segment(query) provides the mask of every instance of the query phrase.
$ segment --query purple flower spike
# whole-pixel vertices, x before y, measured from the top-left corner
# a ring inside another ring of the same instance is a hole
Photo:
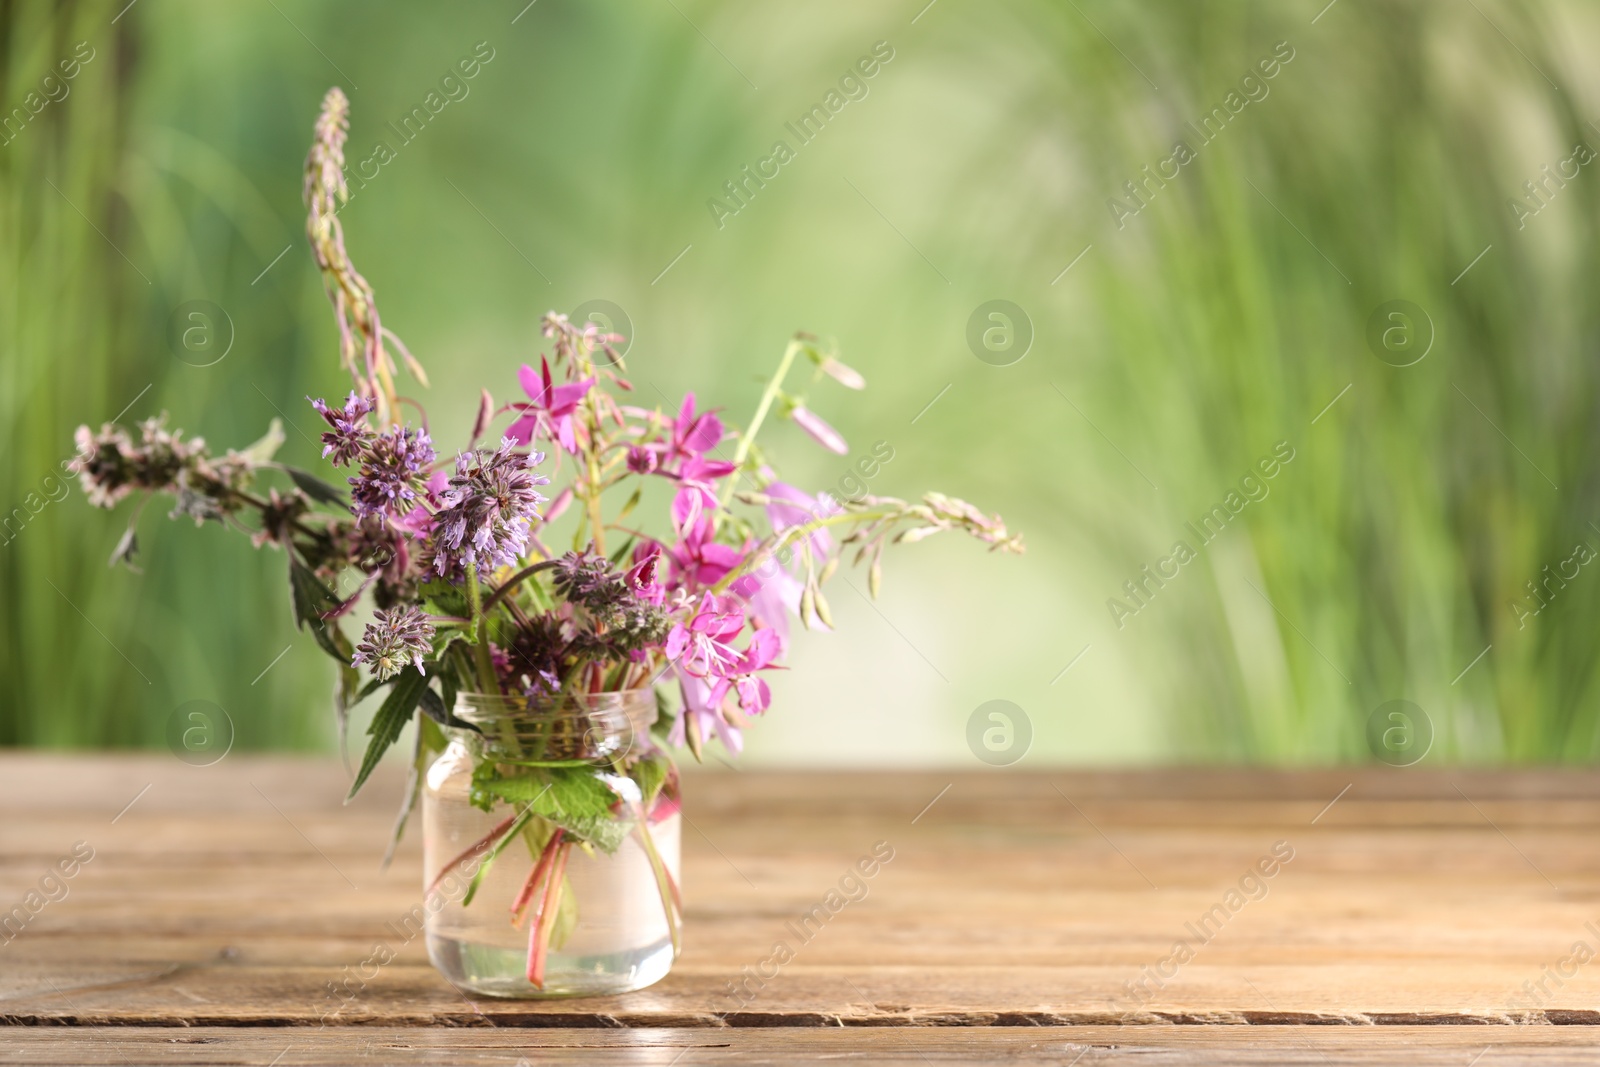
[[[409,510],[408,504],[417,498],[417,485],[437,457],[427,431],[393,427],[373,439],[364,451],[359,475],[348,480],[352,486],[352,509],[359,518],[388,513],[401,514]]]
[[[537,505],[545,499],[534,487],[549,484],[549,480],[532,469],[544,460],[543,453],[516,453],[516,441],[506,436],[497,451],[479,450],[457,456],[457,473],[439,496],[443,508],[435,516],[435,568],[440,575],[452,574],[465,564],[476,564],[481,570],[515,562],[526,550],[532,520],[538,519]]]
[[[389,610],[377,610],[373,623],[369,623],[353,657],[352,665],[367,663],[378,680],[385,681],[398,674],[408,665],[423,670],[423,656],[431,651],[435,629],[421,610],[412,604]]]
[[[329,408],[324,400],[307,398],[315,409],[333,428],[320,436],[324,444],[323,458],[331,458],[333,466],[346,466],[358,459],[365,444],[373,432],[366,422],[366,416],[373,410],[374,402],[351,391],[343,409]]]

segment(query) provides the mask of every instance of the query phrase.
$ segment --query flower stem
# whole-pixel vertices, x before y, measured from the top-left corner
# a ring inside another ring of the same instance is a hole
[[[493,695],[501,693],[497,680],[489,647],[486,618],[483,608],[476,564],[466,563],[466,574],[469,604],[473,629],[476,638],[475,651],[475,661],[479,677],[479,683],[484,693]]]
[[[557,561],[551,560],[546,560],[531,565],[513,575],[494,591],[488,598],[483,601],[482,610],[485,615],[497,604],[509,594],[517,585],[537,572],[554,567]]]
[[[735,468],[724,488],[721,500],[722,511],[727,508],[740,472],[762,424],[767,416],[795,359],[803,349],[804,343],[798,338],[790,340],[776,371],[766,387],[751,422],[741,436],[735,451],[733,462]]]

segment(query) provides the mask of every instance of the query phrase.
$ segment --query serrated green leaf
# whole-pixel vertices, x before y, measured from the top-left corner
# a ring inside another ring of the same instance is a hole
[[[425,609],[434,614],[447,616],[462,617],[469,615],[470,611],[464,586],[459,587],[444,579],[436,579],[423,585],[420,590]]]
[[[611,811],[620,799],[590,766],[563,768],[534,768],[525,773],[501,777],[492,764],[486,764],[475,777],[475,790],[529,811],[566,831],[578,841],[586,842],[608,853],[615,853],[631,828],[632,820],[626,811],[620,816]]]
[[[406,667],[396,679],[389,695],[374,717],[367,731],[371,738],[354,781],[346,798],[346,803],[355,796],[365,782],[383,754],[399,736],[412,717],[418,704],[427,688],[427,679],[414,667]]]

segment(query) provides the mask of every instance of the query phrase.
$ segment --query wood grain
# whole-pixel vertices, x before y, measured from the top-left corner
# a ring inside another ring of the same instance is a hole
[[[324,1067],[386,1063],[511,1067],[561,1062],[581,1063],[588,1067],[702,1067],[708,1065],[870,1064],[874,1067],[942,1067],[949,1064],[1076,1067],[1362,1067],[1398,1063],[1413,1067],[1492,1067],[1530,1064],[1542,1067],[1593,1067],[1600,1034],[1588,1027],[1210,1027],[1153,1025],[1122,1028],[1090,1027],[1050,1030],[1009,1028],[672,1030],[347,1028],[322,1032],[252,1028],[105,1028],[98,1030],[21,1029],[0,1036],[0,1065],[63,1065],[99,1062],[129,1065]]]
[[[1342,1035],[1311,1062],[1368,1062],[1385,1047],[1413,1047],[1463,1063],[1491,1044],[1551,1063],[1592,1041],[1600,1018],[1600,962],[1576,959],[1578,944],[1600,951],[1600,775],[1577,771],[1201,771],[939,774],[694,773],[688,777],[685,842],[686,954],[665,982],[625,997],[520,1003],[462,996],[431,970],[420,942],[399,941],[391,925],[421,899],[417,842],[406,843],[389,872],[377,870],[399,783],[385,770],[353,805],[341,806],[347,776],[336,762],[233,756],[210,768],[191,768],[170,757],[0,754],[0,913],[11,909],[79,841],[95,855],[0,953],[0,1062],[51,1062],[39,1035],[70,1035],[78,1059],[154,1056],[175,1025],[227,1062],[266,1062],[299,1035],[308,1051],[356,1042],[509,1064],[517,1057],[485,1033],[515,1028],[527,1039],[626,1059],[687,1042],[763,1056],[823,1057],[870,1046],[881,1057],[965,1048],[974,1060],[1063,1062],[1092,1044],[1099,1063],[1136,1036],[1150,1047],[1141,1063],[1211,1062],[1160,1057],[1280,1047]],[[815,905],[881,840],[895,856],[808,942],[788,924]],[[348,1001],[330,996],[381,940],[397,951],[397,961],[358,981]],[[782,939],[796,951],[793,961],[733,992]],[[1180,937],[1193,952],[1168,978],[1140,977],[1169,960]],[[405,1036],[472,1029],[459,1048]],[[1293,857],[1259,876],[1275,847]],[[1209,913],[1206,940],[1192,930]]]

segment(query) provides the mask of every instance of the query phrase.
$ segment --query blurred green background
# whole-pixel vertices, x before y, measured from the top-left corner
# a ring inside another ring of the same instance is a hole
[[[742,422],[792,330],[832,336],[870,387],[817,398],[859,456],[883,440],[895,451],[871,491],[908,496],[935,487],[1001,513],[1029,539],[1020,560],[939,537],[896,554],[877,605],[838,583],[831,595],[840,633],[803,635],[768,716],[749,733],[750,763],[974,765],[967,720],[985,700],[1012,700],[1032,724],[1027,764],[1181,761],[1369,761],[1368,719],[1387,700],[1411,700],[1432,724],[1428,761],[1586,761],[1600,748],[1596,659],[1600,567],[1577,565],[1579,544],[1600,550],[1596,263],[1600,173],[1575,146],[1600,147],[1594,5],[1500,0],[1174,0],[976,3],[480,2],[0,2],[0,103],[12,118],[0,147],[0,542],[0,745],[161,747],[173,709],[193,699],[225,707],[243,748],[330,748],[332,667],[291,622],[281,554],[149,510],[141,519],[142,574],[105,566],[129,513],[96,511],[57,478],[76,424],[160,413],[219,447],[248,444],[281,412],[289,428],[284,459],[314,469],[316,425],[303,397],[343,391],[333,325],[304,241],[299,176],[321,94],[337,83],[351,95],[353,166],[384,140],[394,151],[342,214],[350,248],[392,327],[432,372],[429,411],[442,450],[463,437],[480,384],[509,397],[517,364],[538,354],[538,316],[604,298],[632,319],[630,370],[645,404],[691,389]],[[208,367],[169,340],[175,311],[192,300],[223,308],[232,347]],[[808,144],[787,130],[880,41],[893,55]],[[785,424],[767,442],[791,482],[834,486],[849,467]],[[1187,530],[1278,447],[1294,455],[1208,545]],[[392,128],[473,53],[490,59],[408,144]],[[1107,604],[1182,539],[1197,553],[1131,617]],[[731,217],[707,203],[782,139],[795,155]],[[969,319],[992,299],[1020,307],[994,352],[968,345]],[[1367,339],[1375,311],[1397,299],[1416,306],[1397,326],[1388,349]],[[1181,140],[1194,156],[1163,183],[1156,174]],[[58,64],[92,54],[66,82]]]

